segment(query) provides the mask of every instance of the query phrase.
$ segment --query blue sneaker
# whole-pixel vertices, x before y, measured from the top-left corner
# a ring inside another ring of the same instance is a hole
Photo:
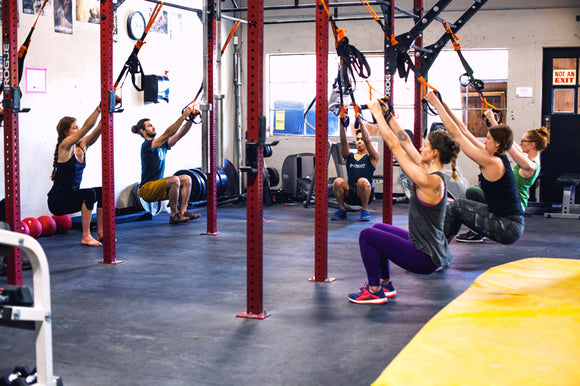
[[[365,283],[361,290],[357,293],[352,293],[348,295],[348,300],[354,303],[361,304],[383,304],[387,302],[387,299],[383,290],[381,290],[375,293],[370,292],[368,285]]]
[[[360,221],[370,221],[370,213],[366,210],[361,210],[361,216]]]
[[[346,219],[347,215],[347,212],[344,210],[340,209],[336,211],[332,217],[331,220],[342,220]]]
[[[390,298],[395,297],[396,295],[396,291],[392,283],[392,281],[391,281],[386,285],[382,285],[382,288],[385,294],[385,297]]]

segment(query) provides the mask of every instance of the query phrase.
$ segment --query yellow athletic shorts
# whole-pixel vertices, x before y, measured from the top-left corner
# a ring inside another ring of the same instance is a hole
[[[148,182],[143,185],[139,190],[139,196],[147,202],[154,202],[159,201],[168,200],[167,177],[157,180]]]

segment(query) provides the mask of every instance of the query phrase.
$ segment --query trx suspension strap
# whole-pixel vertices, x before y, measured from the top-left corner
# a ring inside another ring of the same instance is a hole
[[[345,128],[349,125],[348,111],[344,106],[344,95],[350,95],[355,115],[355,127],[358,127],[360,113],[354,97],[354,91],[356,84],[355,73],[362,78],[365,79],[370,76],[370,68],[364,56],[360,51],[350,44],[344,29],[338,28],[327,7],[324,0],[320,0],[318,7],[325,10],[329,19],[335,40],[335,48],[340,60],[338,75],[332,88],[338,88],[340,99],[340,118]]]
[[[438,41],[424,48],[424,50],[422,54],[420,74],[423,76],[427,73],[438,55],[452,37],[446,32]],[[455,34],[459,31],[487,1],[488,0],[474,0],[473,4],[454,23],[449,25],[449,29]]]
[[[185,120],[192,121],[196,124],[201,123],[201,113],[195,108],[195,104],[197,100],[201,94],[203,90],[203,81],[193,100],[185,106],[183,110],[188,107],[191,107],[193,111]],[[234,24],[221,50],[221,54],[224,53],[228,45],[234,36],[241,22],[239,18]]]
[[[124,65],[122,70],[114,84],[113,89],[115,93],[119,85],[122,87],[128,72],[131,73],[132,82],[137,91],[142,91],[142,88],[136,85],[135,80],[135,75],[139,73],[139,74],[143,75],[143,70],[137,56],[141,48],[145,43],[144,41],[155,20],[160,12],[163,2],[161,2],[156,4],[156,5],[141,37],[135,44],[133,50]],[[118,103],[115,110],[117,112],[122,112],[122,98],[117,97]]]
[[[453,33],[449,25],[445,22],[444,27],[452,42],[454,49],[458,54],[460,60],[466,72],[460,76],[460,84],[464,87],[471,86],[478,94],[482,103],[482,117],[488,126],[492,125],[487,119],[484,114],[485,108],[491,108],[496,117],[497,122],[501,122],[502,118],[502,113],[498,108],[489,103],[483,94],[484,82],[478,79],[473,76],[473,71],[469,64],[461,52],[461,47],[458,41],[460,37]]]
[[[407,74],[404,69],[402,72],[400,68],[404,68],[404,64],[409,62],[407,53],[410,49],[413,43],[437,17],[452,0],[439,0],[421,19],[416,22],[412,29],[405,33],[395,36],[391,33],[390,38],[392,45],[391,51],[386,54],[393,57],[395,57],[398,64],[397,68],[390,68],[391,74],[394,74],[399,68],[399,74],[402,78],[406,78]]]
[[[43,11],[44,7],[49,0],[45,0],[42,4],[34,22],[25,40],[18,50],[18,82],[19,84],[23,75],[23,69],[24,61],[30,45],[32,35],[34,31],[39,18]],[[0,90],[3,90],[3,81],[0,85]]]

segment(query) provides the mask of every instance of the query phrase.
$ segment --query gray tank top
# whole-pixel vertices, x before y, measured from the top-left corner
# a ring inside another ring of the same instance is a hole
[[[435,265],[440,267],[448,264],[452,256],[445,236],[443,231],[445,215],[447,203],[447,194],[435,205],[425,204],[419,200],[414,189],[409,204],[409,239],[417,249],[427,254]],[[439,171],[432,174],[438,175],[444,180],[446,192],[447,180],[447,176]]]

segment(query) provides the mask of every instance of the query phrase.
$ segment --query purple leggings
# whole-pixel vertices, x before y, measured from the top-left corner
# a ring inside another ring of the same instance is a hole
[[[403,229],[388,224],[378,223],[361,231],[359,238],[359,243],[362,259],[367,273],[369,286],[380,286],[380,279],[390,280],[389,264],[389,260],[408,271],[420,274],[429,274],[435,271],[438,267],[433,263],[428,255],[416,249],[409,239],[409,232]]]

